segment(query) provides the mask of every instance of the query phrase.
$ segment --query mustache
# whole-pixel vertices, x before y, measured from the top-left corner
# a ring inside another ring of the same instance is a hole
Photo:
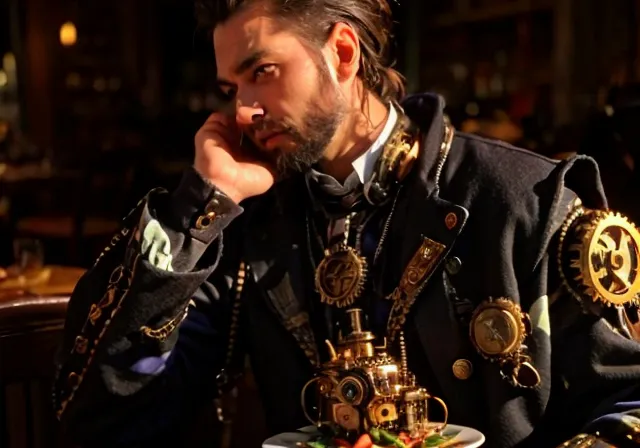
[[[249,126],[249,131],[254,135],[259,132],[290,133],[296,128],[291,124],[286,121],[288,120],[276,120],[271,118],[267,116],[263,116],[256,120],[255,120],[253,124]]]

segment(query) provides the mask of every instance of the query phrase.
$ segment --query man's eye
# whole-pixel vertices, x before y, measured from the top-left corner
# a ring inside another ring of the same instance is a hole
[[[266,64],[257,68],[254,72],[254,77],[256,80],[265,76],[269,76],[275,74],[275,73],[277,69],[276,65],[272,64]]]

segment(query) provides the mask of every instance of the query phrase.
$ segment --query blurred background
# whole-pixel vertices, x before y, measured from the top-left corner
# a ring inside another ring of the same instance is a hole
[[[192,162],[194,134],[216,104],[211,87],[214,77],[211,44],[196,31],[191,0],[0,0],[0,267],[0,400],[0,446],[48,446],[49,433],[35,429],[51,421],[46,405],[34,398],[49,390],[33,378],[50,377],[53,338],[61,328],[66,300],[76,281],[116,232],[121,219],[151,187],[174,188],[183,169]],[[447,98],[447,111],[457,129],[501,139],[558,160],[576,153],[590,154],[599,162],[611,205],[640,222],[637,197],[640,187],[637,168],[640,137],[640,0],[392,0],[397,23],[395,55],[398,69],[406,75],[409,92],[432,90]],[[42,365],[31,361],[40,355]]]
[[[45,261],[88,266],[119,218],[152,186],[174,186],[183,167],[191,162],[194,135],[216,102],[210,87],[214,77],[212,49],[206,37],[196,32],[191,0],[91,0],[0,0],[0,215],[5,231],[0,234],[0,265],[10,263],[15,251],[12,242],[18,237],[36,237],[43,242]],[[398,68],[407,76],[409,92],[432,90],[445,96],[449,114],[458,129],[502,139],[551,157],[564,157],[577,151],[594,155],[606,171],[611,165],[613,185],[609,188],[613,205],[626,194],[629,185],[620,183],[634,172],[635,118],[640,96],[640,4],[638,0],[407,0],[392,2],[397,21],[395,54]]]

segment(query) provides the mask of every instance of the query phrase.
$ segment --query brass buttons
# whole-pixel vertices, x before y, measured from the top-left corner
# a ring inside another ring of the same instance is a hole
[[[215,218],[217,214],[215,210],[220,206],[219,200],[214,198],[208,203],[206,207],[203,215],[199,216],[196,222],[196,229],[200,230],[204,230],[208,228],[213,223]]]
[[[196,222],[196,227],[198,230],[202,230],[206,229],[212,224],[214,220],[216,215],[215,212],[210,212],[205,215],[203,215],[199,216]]]
[[[88,341],[85,337],[81,336],[77,336],[75,341],[74,350],[75,352],[84,355],[87,351],[88,345]]]
[[[467,380],[472,375],[473,371],[473,366],[470,360],[464,359],[459,359],[454,362],[452,367],[453,373],[455,377],[461,380]]]

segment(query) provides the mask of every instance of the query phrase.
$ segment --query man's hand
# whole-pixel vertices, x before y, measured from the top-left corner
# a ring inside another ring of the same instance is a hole
[[[241,146],[242,133],[236,120],[221,113],[214,113],[207,120],[197,133],[195,137],[195,158],[194,167],[202,177],[210,181],[219,189],[237,203],[247,198],[265,193],[275,182],[274,173],[256,150]]]

